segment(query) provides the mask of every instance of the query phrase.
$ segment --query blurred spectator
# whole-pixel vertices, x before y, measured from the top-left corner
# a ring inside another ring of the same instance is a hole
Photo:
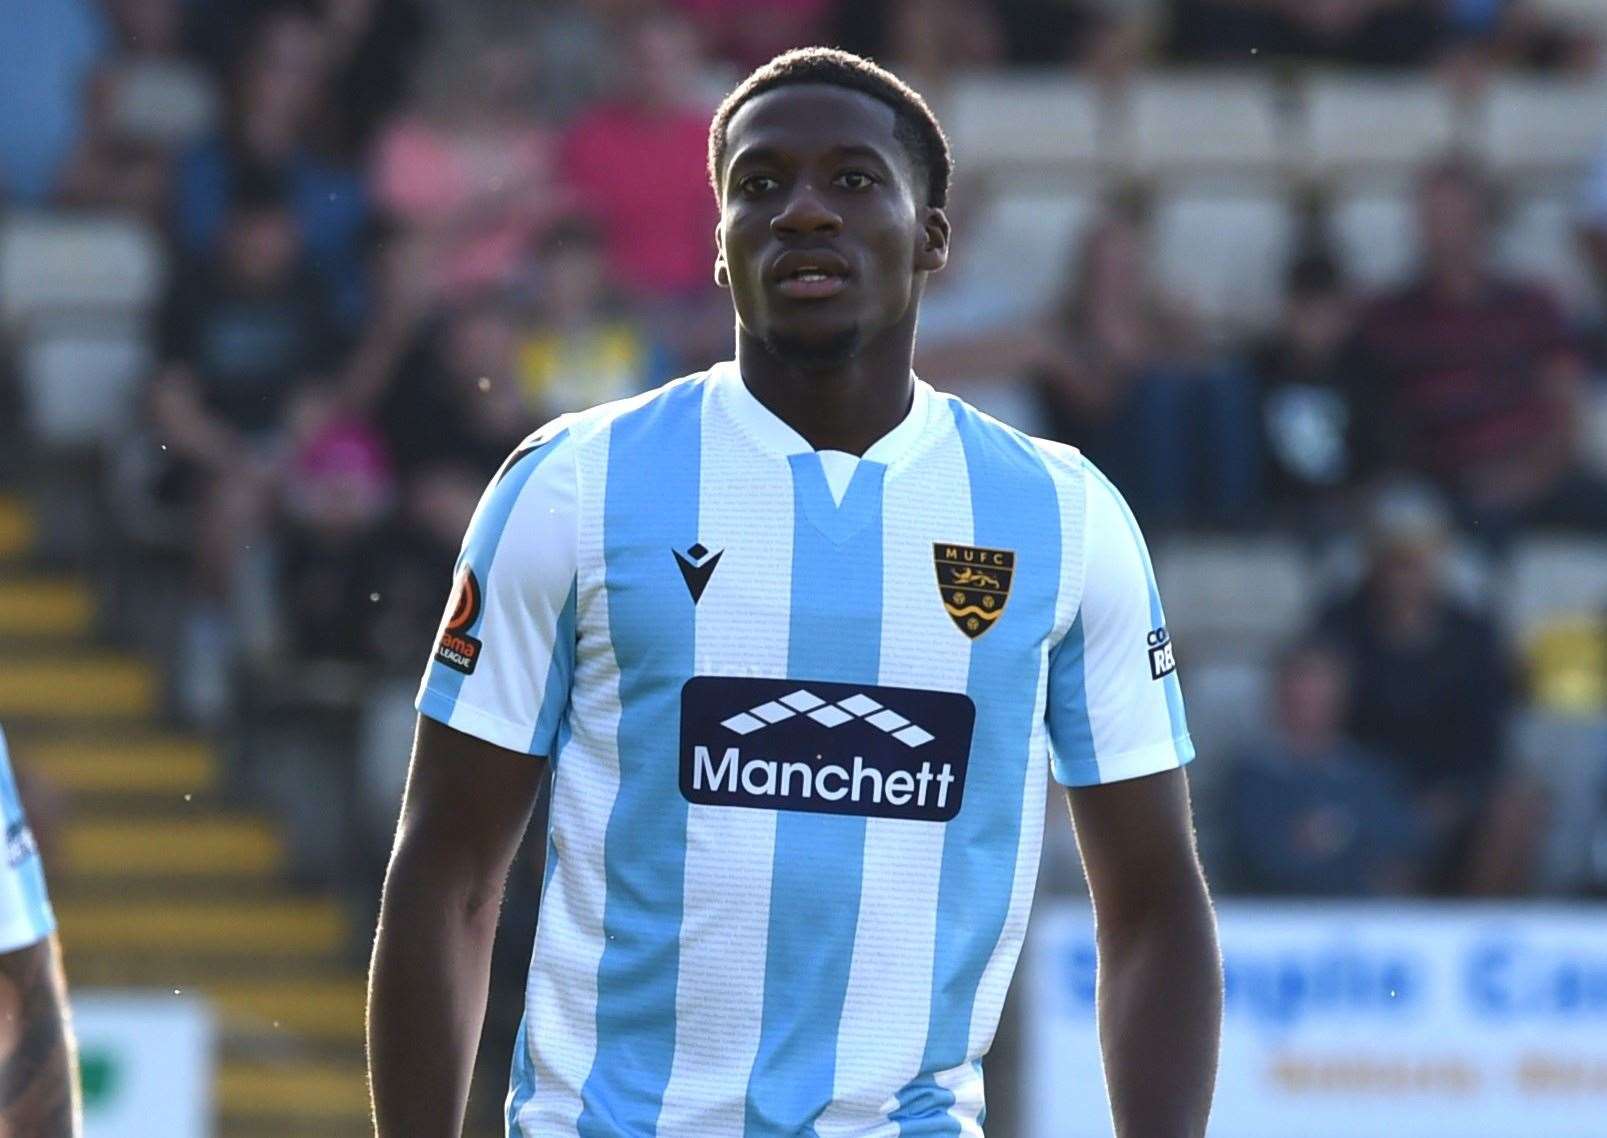
[[[0,33],[0,196],[30,204],[45,200],[56,187],[60,169],[79,140],[83,126],[84,84],[109,47],[110,34],[94,0],[7,0]]]
[[[1053,436],[1079,447],[1109,474],[1147,526],[1240,521],[1254,502],[1257,471],[1253,384],[1241,372],[1210,361],[1191,315],[1151,275],[1147,232],[1130,207],[1112,210],[1085,230],[1069,290],[1052,317],[1053,358],[1044,370],[1042,388],[1047,425]]]
[[[159,350],[163,364],[150,392],[153,426],[170,462],[158,491],[169,504],[196,508],[196,584],[200,605],[191,613],[186,668],[200,683],[221,671],[220,657],[232,650],[226,605],[236,598],[241,560],[266,526],[278,475],[278,450],[291,399],[299,382],[331,365],[339,346],[316,280],[307,268],[299,225],[280,186],[270,180],[239,182],[216,257],[187,265],[175,279],[163,316]],[[198,717],[216,709],[216,692],[185,697]]]
[[[209,129],[216,112],[216,93],[204,72],[183,55],[183,11],[178,0],[107,0],[106,5],[121,49],[88,80],[85,129],[60,178],[56,197],[66,206],[127,212],[159,226],[163,222],[170,185],[173,150]]]
[[[516,40],[489,40],[465,33],[439,52],[412,113],[388,125],[378,142],[372,172],[375,199],[394,221],[434,250],[437,263],[421,269],[438,277],[438,289],[451,299],[510,282],[523,267],[533,239],[567,201],[556,181],[556,137],[534,117],[533,55],[529,44]],[[472,72],[475,82],[462,80]]]
[[[1425,0],[1173,0],[1172,53],[1184,60],[1244,64],[1254,55],[1264,58],[1285,58],[1367,66],[1422,67],[1455,42],[1457,27],[1448,16],[1451,5]]]
[[[1451,496],[1460,514],[1486,537],[1499,542],[1518,524],[1607,531],[1607,488],[1581,469],[1574,434],[1584,393],[1582,359],[1556,299],[1542,287],[1502,275],[1491,264],[1488,247],[1494,202],[1493,191],[1478,169],[1458,158],[1431,165],[1420,181],[1418,201],[1422,262],[1415,282],[1373,304],[1359,328],[1361,381],[1378,395],[1385,459],[1434,477]]]
[[[997,6],[990,2],[972,3],[965,0],[890,0],[883,4],[844,4],[838,22],[838,36],[845,47],[878,59],[930,99],[939,100],[950,77],[958,71],[995,66],[1005,61],[1008,44]]]
[[[1598,379],[1607,379],[1607,147],[1604,147],[1587,174],[1580,191],[1576,218],[1582,247],[1595,289],[1593,320],[1587,331],[1584,344],[1591,365]]]
[[[1368,568],[1360,587],[1322,612],[1318,627],[1345,652],[1353,682],[1349,730],[1360,742],[1386,755],[1409,786],[1432,832],[1433,854],[1428,887],[1437,891],[1492,888],[1490,842],[1516,840],[1502,812],[1521,803],[1515,790],[1504,803],[1495,791],[1503,778],[1508,719],[1513,694],[1509,661],[1491,619],[1454,597],[1447,583],[1446,566],[1451,520],[1435,494],[1422,485],[1394,484],[1381,491],[1372,505],[1366,532]],[[1521,873],[1522,857],[1507,849],[1494,863],[1507,873]]]
[[[592,224],[574,218],[553,228],[544,240],[539,255],[540,285],[539,320],[522,336],[518,350],[518,377],[525,403],[544,419],[629,395],[670,378],[670,364],[650,341],[640,323],[631,319],[609,290],[602,237]]]
[[[1421,871],[1417,861],[1426,837],[1407,789],[1379,755],[1349,738],[1344,730],[1348,684],[1345,661],[1332,646],[1312,639],[1287,648],[1277,663],[1275,721],[1266,738],[1250,747],[1229,766],[1226,804],[1228,839],[1237,879],[1249,891],[1281,894],[1355,896],[1405,892],[1413,887]]]
[[[308,140],[309,130],[326,105],[330,50],[319,22],[294,7],[270,8],[258,19],[238,73],[232,76],[231,120],[225,133],[191,150],[182,160],[173,211],[175,233],[185,254],[205,256],[215,246],[236,184],[267,173],[285,182],[311,259],[325,282],[339,318],[350,327],[361,314],[364,300],[360,240],[368,219],[367,194],[356,173],[315,154]]]
[[[604,229],[613,278],[633,296],[658,301],[706,295],[712,287],[712,235],[719,216],[708,183],[704,154],[711,110],[695,94],[700,60],[695,32],[683,17],[661,12],[641,16],[628,28],[626,68],[614,97],[581,114],[570,128],[564,143],[565,174]]]
[[[835,0],[671,0],[672,5],[694,20],[710,52],[732,63],[744,73],[791,48],[821,43],[825,40]]]
[[[1310,532],[1332,531],[1341,520],[1342,498],[1368,463],[1365,402],[1357,400],[1351,357],[1346,352],[1355,325],[1356,305],[1334,258],[1324,250],[1315,250],[1296,259],[1287,274],[1285,306],[1280,327],[1253,353],[1259,392],[1264,484],[1270,506],[1279,511],[1279,520]]]
[[[379,124],[394,111],[404,95],[417,58],[432,24],[419,0],[324,0],[323,25],[329,46],[333,79],[329,105],[339,119],[339,133],[334,142],[342,154],[356,158],[362,154]]]

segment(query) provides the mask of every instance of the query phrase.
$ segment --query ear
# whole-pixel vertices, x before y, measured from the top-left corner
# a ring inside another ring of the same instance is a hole
[[[937,207],[926,207],[923,212],[922,225],[923,237],[917,247],[914,266],[917,271],[932,272],[941,270],[947,263],[951,233],[950,224],[943,210]]]
[[[714,281],[719,288],[728,290],[730,286],[729,270],[725,258],[723,246],[723,238],[721,226],[717,223],[715,230],[716,259],[714,265]]]

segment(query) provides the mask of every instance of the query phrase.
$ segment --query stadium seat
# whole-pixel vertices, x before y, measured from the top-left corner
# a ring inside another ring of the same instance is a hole
[[[1260,76],[1227,73],[1212,76],[1148,77],[1137,83],[1124,109],[1121,151],[1137,173],[1148,176],[1186,175],[1203,171],[1223,171],[1239,176],[1255,173],[1277,173],[1286,166],[1289,152],[1276,86]]]
[[[21,344],[19,371],[28,433],[37,441],[54,447],[75,447],[108,441],[126,429],[131,421],[136,388],[151,364],[150,349],[140,323],[134,320],[98,320],[91,322],[58,318],[34,326]]]
[[[1088,190],[1007,192],[989,202],[976,219],[973,231],[963,235],[958,269],[1007,286],[1021,300],[1026,313],[1050,307],[1065,287],[1082,229],[1098,209],[1096,197]]]
[[[122,136],[165,147],[180,147],[199,140],[214,128],[220,111],[217,93],[198,68],[163,61],[141,61],[118,69],[113,75],[112,112],[113,123]]]
[[[1458,140],[1458,110],[1453,96],[1443,84],[1421,78],[1385,78],[1380,76],[1322,75],[1307,84],[1303,98],[1304,146],[1308,164],[1317,173],[1415,166],[1425,158],[1451,149]]]
[[[1607,794],[1607,717],[1562,715],[1529,709],[1519,712],[1513,734],[1519,769],[1546,790],[1548,814],[1533,885],[1540,892],[1554,895],[1576,893],[1589,888],[1599,888],[1601,869],[1597,856],[1603,802]]]
[[[1478,151],[1499,170],[1523,172],[1535,170],[1574,171],[1586,164],[1607,140],[1607,80],[1585,82],[1507,78],[1496,83],[1486,100],[1478,139]]]
[[[1215,325],[1234,331],[1262,328],[1276,318],[1282,304],[1282,279],[1296,240],[1297,218],[1288,200],[1272,192],[1228,195],[1181,192],[1165,196],[1157,205],[1154,220],[1156,277]]]
[[[1105,160],[1103,100],[1093,84],[1065,77],[1063,73],[1035,74],[1031,72],[969,77],[959,81],[947,96],[945,122],[959,164],[965,169],[1093,168]]]
[[[1412,196],[1409,186],[1401,185],[1396,187],[1372,186],[1343,191],[1336,196],[1329,215],[1329,235],[1344,269],[1353,280],[1370,290],[1399,283],[1411,272],[1415,264],[1417,237]]]
[[[136,312],[150,308],[158,296],[164,275],[162,256],[156,236],[136,222],[110,218],[77,219],[59,216],[22,214],[0,223],[0,319],[13,326],[51,311],[100,312]]]
[[[1176,538],[1158,545],[1154,558],[1156,575],[1179,656],[1192,670],[1204,662],[1261,663],[1274,648],[1304,627],[1312,600],[1312,568],[1296,544],[1280,539],[1207,538]]]
[[[1541,18],[1550,23],[1585,32],[1600,37],[1607,37],[1607,5],[1602,4],[1600,0],[1529,0],[1528,6]]]
[[[1503,624],[1519,644],[1525,643],[1547,624],[1565,618],[1595,618],[1607,610],[1607,541],[1584,538],[1531,537],[1514,549],[1498,593]]]
[[[1511,203],[1497,241],[1497,255],[1501,263],[1511,271],[1541,281],[1558,292],[1569,305],[1582,310],[1590,301],[1593,289],[1590,271],[1581,254],[1576,229],[1576,212],[1573,196],[1565,190],[1542,190],[1519,195]]]

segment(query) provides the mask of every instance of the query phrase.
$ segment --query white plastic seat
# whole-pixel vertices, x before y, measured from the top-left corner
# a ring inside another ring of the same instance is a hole
[[[1302,630],[1312,607],[1314,575],[1307,559],[1295,544],[1277,539],[1183,538],[1167,541],[1154,552],[1155,571],[1179,658],[1192,664],[1201,660],[1262,661],[1267,653]]]
[[[1226,73],[1213,75],[1145,78],[1134,87],[1126,107],[1122,151],[1138,174],[1160,176],[1210,170],[1239,174],[1275,172],[1285,166],[1287,135],[1276,88],[1262,76]]]
[[[1295,242],[1298,221],[1288,200],[1275,193],[1222,195],[1181,192],[1164,197],[1157,205],[1153,225],[1156,277],[1210,321],[1236,330],[1260,328],[1274,321],[1281,308],[1283,279]]]
[[[946,98],[945,125],[953,143],[957,162],[964,169],[1095,167],[1103,160],[1104,109],[1101,97],[1092,84],[1057,73],[1037,74],[1031,72],[968,77],[957,82]]]
[[[13,325],[52,311],[107,312],[139,312],[154,305],[164,279],[162,254],[156,236],[138,223],[114,218],[77,219],[42,215],[18,215],[0,224],[0,318]]]
[[[1543,283],[1556,290],[1570,306],[1582,309],[1589,303],[1592,292],[1591,272],[1582,255],[1577,232],[1577,213],[1572,195],[1558,190],[1541,190],[1514,198],[1497,239],[1496,251],[1499,261],[1510,270]]]
[[[1548,622],[1573,618],[1595,618],[1607,610],[1607,540],[1583,538],[1535,537],[1524,540],[1512,553],[1499,593],[1502,622],[1520,645]]]
[[[1427,79],[1326,75],[1313,78],[1305,88],[1303,102],[1306,152],[1309,164],[1320,173],[1414,166],[1453,147],[1459,134],[1456,102],[1444,86]]]
[[[20,354],[20,376],[27,427],[31,437],[54,447],[77,447],[108,441],[126,429],[132,420],[137,389],[151,366],[151,350],[139,322],[127,320],[91,321],[59,319],[35,328],[24,340]]]
[[[1023,315],[1034,315],[1048,308],[1063,293],[1083,230],[1098,208],[1096,196],[1086,189],[1061,192],[1040,191],[1004,194],[989,202],[976,221],[973,232],[961,235],[962,243],[956,250],[957,269],[1000,284],[1022,300]]]
[[[1495,84],[1485,102],[1478,149],[1495,168],[1508,171],[1551,170],[1576,170],[1588,162],[1598,151],[1607,134],[1607,81],[1595,80],[1588,82],[1507,78]]]
[[[1401,283],[1413,270],[1417,257],[1418,238],[1414,202],[1408,186],[1394,188],[1372,187],[1341,192],[1334,201],[1329,218],[1331,238],[1345,271],[1356,282],[1370,290]]]

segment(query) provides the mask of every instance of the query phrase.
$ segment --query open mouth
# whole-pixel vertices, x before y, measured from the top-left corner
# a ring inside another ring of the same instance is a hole
[[[817,266],[805,265],[781,277],[777,283],[777,289],[782,295],[795,299],[822,299],[836,295],[846,287],[847,275]]]

